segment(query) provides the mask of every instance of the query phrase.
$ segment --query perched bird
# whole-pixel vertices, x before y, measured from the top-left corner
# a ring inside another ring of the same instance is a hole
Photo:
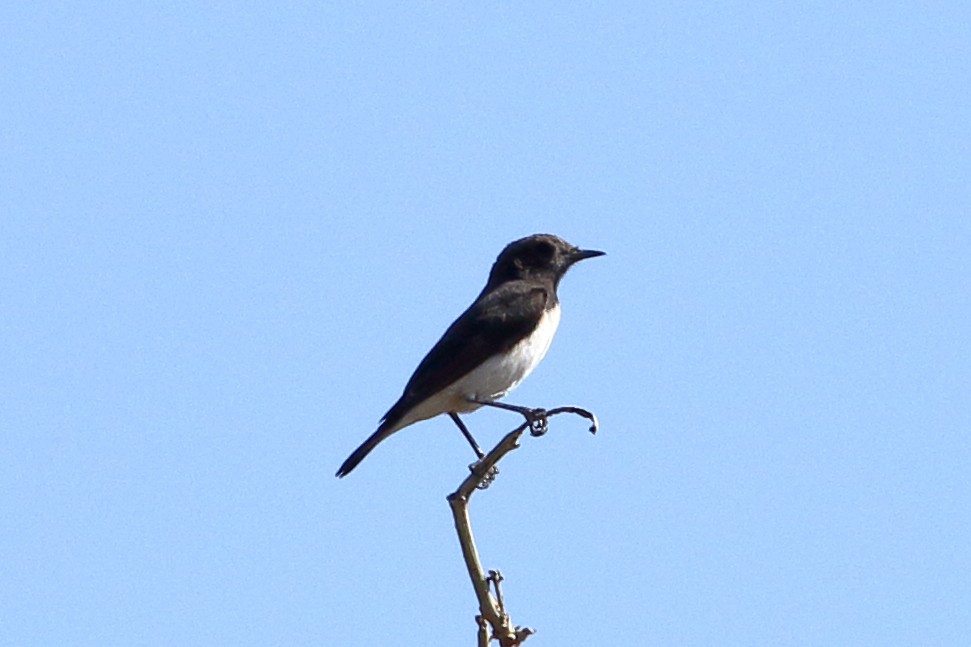
[[[554,235],[536,234],[513,242],[505,247],[493,265],[486,285],[470,307],[455,320],[421,362],[408,382],[401,397],[384,416],[377,430],[346,459],[335,474],[339,477],[347,475],[382,441],[397,431],[414,423],[444,413],[448,413],[481,458],[483,454],[457,414],[473,411],[484,405],[528,413],[528,409],[496,402],[522,381],[539,363],[547,351],[560,319],[560,308],[556,290],[560,280],[572,265],[581,260],[603,255],[602,251],[582,250]]]

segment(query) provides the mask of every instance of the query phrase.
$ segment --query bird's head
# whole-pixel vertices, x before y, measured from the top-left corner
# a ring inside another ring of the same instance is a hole
[[[499,255],[491,270],[488,285],[494,287],[506,281],[521,279],[550,279],[556,287],[561,278],[572,265],[581,260],[604,255],[604,252],[593,250],[583,250],[552,234],[535,234],[508,244]]]

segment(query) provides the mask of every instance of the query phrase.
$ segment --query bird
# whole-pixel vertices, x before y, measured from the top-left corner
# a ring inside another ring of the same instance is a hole
[[[448,328],[419,364],[406,385],[401,396],[382,418],[376,431],[351,453],[336,472],[338,479],[346,476],[380,443],[396,432],[415,423],[442,414],[449,414],[481,459],[483,454],[458,414],[471,412],[485,405],[520,412],[528,417],[532,409],[497,402],[529,375],[546,354],[560,320],[560,306],[556,291],[560,281],[570,267],[582,260],[605,255],[602,251],[581,249],[553,234],[534,234],[509,243],[501,252],[492,266],[486,285],[473,302]]]

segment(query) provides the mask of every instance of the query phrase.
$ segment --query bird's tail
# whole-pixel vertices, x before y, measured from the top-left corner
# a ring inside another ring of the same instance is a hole
[[[397,429],[386,421],[381,424],[375,432],[369,437],[356,449],[351,453],[349,457],[345,460],[336,473],[337,478],[341,478],[347,475],[382,441],[392,434]]]

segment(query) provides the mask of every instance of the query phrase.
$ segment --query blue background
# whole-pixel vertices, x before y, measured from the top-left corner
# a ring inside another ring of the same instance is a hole
[[[512,620],[539,629],[530,645],[966,645],[971,635],[971,259],[971,6],[964,2],[597,3],[6,3],[0,13],[0,643],[6,645],[473,645],[475,604],[444,498],[460,481],[472,456],[446,417],[395,434],[344,481],[332,474],[396,398],[417,362],[481,288],[495,255],[511,239],[546,230],[609,255],[578,265],[562,282],[563,322],[545,362],[507,401],[534,406],[581,404],[599,413],[603,433],[591,437],[582,420],[563,417],[504,461],[499,482],[471,503],[483,563],[503,570]],[[482,410],[466,420],[489,446],[519,422],[514,415]]]

